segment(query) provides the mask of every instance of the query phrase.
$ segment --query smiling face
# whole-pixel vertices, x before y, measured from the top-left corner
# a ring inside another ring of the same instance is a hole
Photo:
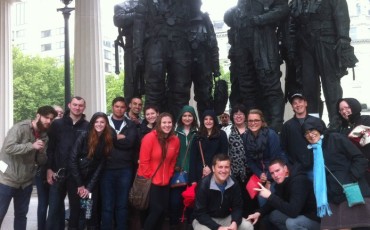
[[[212,166],[212,167],[214,178],[217,184],[224,184],[224,183],[228,178],[230,175],[230,160],[219,161],[217,160],[215,165]]]
[[[289,174],[289,173],[288,169],[286,165],[283,165],[279,163],[276,163],[269,166],[269,171],[271,175],[271,176],[276,183],[279,184],[283,183],[285,179]]]
[[[297,97],[293,99],[292,103],[292,107],[295,114],[297,118],[304,118],[307,114],[307,101],[301,98]]]
[[[311,144],[313,144],[317,143],[320,139],[320,134],[321,136],[320,132],[314,129],[312,130],[307,130],[304,135],[305,135],[306,140]]]
[[[171,117],[167,116],[163,116],[161,120],[160,127],[163,133],[168,134],[171,132],[173,124],[172,121]]]
[[[129,105],[130,109],[130,113],[131,112],[136,115],[139,115],[142,109],[142,100],[138,98],[133,98],[130,103]]]
[[[185,114],[184,112],[181,118],[182,123],[184,126],[185,127],[190,127],[192,124],[194,120],[194,119],[193,115],[189,112],[185,112]]]
[[[262,127],[262,120],[259,114],[249,114],[248,117],[248,129],[255,135],[257,135],[259,131]]]
[[[159,114],[160,113],[158,113],[152,108],[150,108],[146,110],[145,113],[145,118],[148,122],[149,124],[153,124],[156,120]]]
[[[343,100],[343,101],[340,102],[339,107],[339,112],[344,119],[347,120],[349,119],[349,115],[353,114],[352,113],[352,111],[350,107],[347,102]]]
[[[233,119],[234,123],[236,126],[244,124],[246,120],[246,117],[244,113],[239,110],[238,112],[237,110],[237,112],[233,114]]]
[[[204,125],[207,130],[211,130],[213,128],[214,124],[214,120],[212,116],[205,116],[204,119]]]
[[[107,122],[106,121],[103,117],[100,117],[96,119],[94,123],[94,127],[95,131],[99,134],[98,135],[102,134],[102,133],[106,127],[107,126]]]

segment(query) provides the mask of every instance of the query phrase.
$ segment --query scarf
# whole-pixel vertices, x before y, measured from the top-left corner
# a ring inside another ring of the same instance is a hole
[[[244,144],[242,139],[240,135],[237,130],[237,128],[233,126],[230,133],[229,140],[229,156],[231,160],[232,164],[231,165],[231,171],[233,176],[237,178],[241,178],[239,179],[244,182],[245,181],[247,177],[246,173],[247,161],[245,153]]]
[[[267,128],[263,128],[257,133],[259,134],[255,137],[252,132],[248,130],[247,133],[246,148],[246,152],[255,160],[261,161],[263,158],[263,154],[268,145],[268,135],[269,129]]]
[[[313,181],[314,186],[314,190],[317,206],[317,216],[321,218],[326,215],[330,216],[332,213],[329,206],[327,196],[327,186],[326,181],[325,164],[323,154],[322,145],[322,141],[323,137],[321,136],[320,140],[315,144],[311,144],[307,145],[308,149],[313,149],[314,160],[313,173],[314,180]]]

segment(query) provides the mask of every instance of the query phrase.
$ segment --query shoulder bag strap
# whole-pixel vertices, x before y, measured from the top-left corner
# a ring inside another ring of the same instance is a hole
[[[160,163],[152,176],[151,179],[153,179],[156,174],[163,163],[165,159],[166,156],[165,156],[163,157],[162,158],[162,159]],[[167,150],[168,145],[167,147],[168,143],[167,142],[165,147]]]
[[[204,161],[204,156],[202,148],[201,141],[199,140],[198,142],[201,155],[202,159],[203,167],[206,167],[205,160]]]
[[[325,164],[326,171],[327,170],[338,183],[343,189],[343,186],[339,181],[329,169]]]
[[[181,165],[181,171],[184,167],[184,166],[188,152],[191,144],[191,140],[192,141],[194,134],[189,141],[187,145],[187,147],[186,152]]]

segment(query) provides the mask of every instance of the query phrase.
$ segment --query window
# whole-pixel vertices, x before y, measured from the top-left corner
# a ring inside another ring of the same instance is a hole
[[[56,42],[55,45],[55,49],[62,49],[66,46],[65,45],[64,41],[58,41],[60,42]]]
[[[112,58],[112,53],[108,50],[104,50],[104,59],[111,60],[112,59],[111,56]]]
[[[111,42],[109,41],[103,41],[103,45],[106,47],[110,47],[111,46]]]
[[[110,69],[110,64],[108,63],[104,63],[104,71],[107,72],[111,72]]]
[[[20,38],[25,37],[25,30],[20,30],[16,31],[16,38]]]
[[[50,43],[48,44],[43,44],[42,43],[41,48],[42,53],[43,51],[47,51],[51,50],[51,44]]]
[[[26,6],[24,2],[20,2],[15,5],[15,13],[16,11],[15,16],[16,14],[15,23],[17,25],[24,25],[25,23],[26,12],[25,11],[25,6]]]
[[[43,30],[45,31],[41,31],[41,36],[42,38],[46,37],[50,37],[51,35],[51,30]]]
[[[63,35],[64,33],[64,27],[61,27],[54,30],[55,35]]]

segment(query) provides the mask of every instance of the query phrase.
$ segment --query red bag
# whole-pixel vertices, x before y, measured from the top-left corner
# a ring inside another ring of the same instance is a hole
[[[187,187],[182,193],[184,207],[182,216],[181,221],[182,222],[184,222],[185,218],[185,211],[187,207],[193,208],[192,207],[194,206],[195,202],[195,195],[196,195],[195,191],[197,184],[198,183],[194,183],[190,186],[187,186]]]
[[[251,198],[254,199],[255,197],[259,192],[254,190],[254,188],[260,188],[260,185],[259,187],[258,182],[260,182],[260,181],[259,177],[254,174],[250,177],[250,178],[246,185],[246,189],[248,192]]]

